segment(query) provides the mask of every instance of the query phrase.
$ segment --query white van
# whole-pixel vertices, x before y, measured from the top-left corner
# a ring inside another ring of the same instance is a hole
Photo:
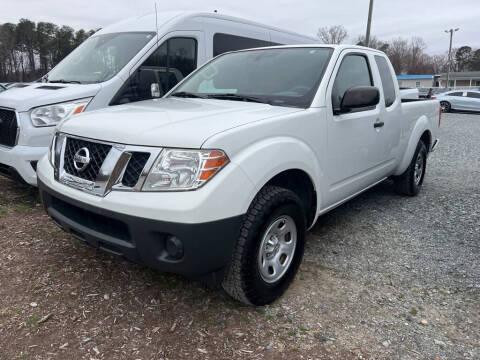
[[[317,39],[242,19],[211,13],[179,12],[159,12],[126,20],[107,27],[97,32],[63,60],[37,83],[11,89],[0,95],[0,174],[36,185],[36,166],[38,161],[47,151],[55,127],[59,122],[79,113],[115,105],[161,97],[182,79],[199,66],[213,57],[228,51],[281,44],[316,43]]]

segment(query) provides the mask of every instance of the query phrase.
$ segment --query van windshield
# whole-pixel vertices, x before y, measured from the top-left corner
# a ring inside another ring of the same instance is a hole
[[[146,32],[132,32],[128,33],[115,33],[92,36],[84,42],[48,73],[48,82],[73,83],[98,83],[106,81],[110,79],[114,76],[149,42],[153,39],[156,33]]]
[[[279,106],[306,107],[310,106],[333,50],[329,48],[305,48],[276,48],[244,51],[227,54],[220,56],[200,69],[178,87],[171,96],[210,98],[222,100],[231,100],[261,102]]]

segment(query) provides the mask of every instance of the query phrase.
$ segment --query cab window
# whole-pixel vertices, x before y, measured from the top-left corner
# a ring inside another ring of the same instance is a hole
[[[181,37],[169,39],[159,46],[155,52],[151,54],[130,78],[113,101],[111,105],[115,105],[161,97],[176,85],[180,81],[194,70],[197,65],[197,43],[195,39]]]
[[[395,88],[390,68],[389,68],[387,60],[383,57],[375,55],[375,59],[380,75],[384,94],[385,102],[385,106],[388,107],[392,105],[395,101],[396,96],[395,93]]]
[[[373,83],[367,58],[365,56],[358,54],[352,54],[344,57],[336,76],[332,91],[332,105],[334,110],[339,108],[345,92],[349,89],[356,86],[372,86]]]

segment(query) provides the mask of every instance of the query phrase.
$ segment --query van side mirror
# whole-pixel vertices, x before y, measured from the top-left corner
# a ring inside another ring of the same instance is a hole
[[[152,83],[151,86],[151,94],[152,98],[160,98],[161,96],[160,87],[158,83]]]
[[[339,111],[336,113],[347,113],[355,109],[371,107],[376,106],[379,102],[380,96],[378,88],[371,86],[356,86],[349,89],[345,92],[341,102]]]

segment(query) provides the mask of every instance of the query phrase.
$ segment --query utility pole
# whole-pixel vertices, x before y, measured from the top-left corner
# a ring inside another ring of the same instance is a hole
[[[370,0],[369,7],[368,17],[366,33],[365,42],[365,46],[368,47],[370,42],[370,35],[371,25],[373,6],[373,1],[375,0]]]
[[[450,38],[448,56],[447,75],[446,80],[446,84],[445,88],[448,88],[449,86],[449,79],[451,67],[451,55],[452,45],[453,33],[459,30],[459,28],[454,28],[456,29],[445,30],[445,33],[450,33]]]

